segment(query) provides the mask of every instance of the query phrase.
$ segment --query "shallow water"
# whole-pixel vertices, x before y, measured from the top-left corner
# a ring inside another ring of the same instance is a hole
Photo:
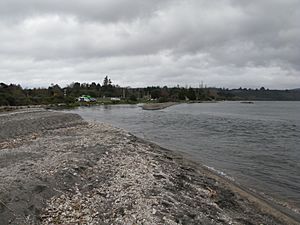
[[[91,107],[72,110],[88,120],[109,123],[125,129],[138,136],[156,143],[164,147],[187,153],[196,161],[225,173],[243,185],[254,189],[278,200],[288,202],[292,207],[300,208],[300,102],[255,102],[255,104],[242,104],[238,102],[222,102],[218,103],[182,104],[158,111],[144,111],[139,106],[124,105]]]

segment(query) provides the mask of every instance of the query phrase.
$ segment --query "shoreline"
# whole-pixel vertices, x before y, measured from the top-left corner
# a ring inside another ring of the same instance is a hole
[[[284,207],[282,204],[278,203],[275,201],[267,198],[254,190],[252,190],[240,184],[235,181],[233,181],[228,178],[218,174],[214,171],[207,168],[208,172],[213,176],[219,177],[224,182],[228,184],[229,188],[235,192],[237,192],[242,196],[248,199],[253,202],[264,211],[273,215],[276,217],[278,216],[286,218],[284,220],[290,224],[300,224],[300,214],[294,211],[292,210],[294,209]]]
[[[300,214],[290,208],[287,208],[273,200],[267,198],[263,196],[259,193],[254,190],[252,190],[239,183],[231,178],[218,173],[215,169],[199,163],[195,161],[187,154],[166,148],[162,147],[155,143],[144,139],[139,137],[136,137],[143,142],[155,145],[167,152],[171,155],[183,162],[183,163],[193,167],[200,170],[205,171],[205,174],[216,179],[221,183],[225,184],[226,187],[234,192],[239,194],[244,198],[255,204],[255,206],[264,212],[272,215],[275,217],[279,217],[283,218],[283,221],[289,224],[300,224]]]
[[[36,224],[49,224],[59,221],[66,224],[80,219],[88,224],[96,224],[96,222],[120,224],[129,223],[162,224],[231,224],[300,224],[291,215],[287,215],[270,203],[246,189],[199,164],[190,160],[178,152],[163,148],[158,145],[137,137],[121,129],[106,124],[90,123],[85,122],[76,114],[40,110],[32,112],[23,112],[0,117],[0,123],[6,132],[0,132],[0,204],[0,225],[12,220],[14,224],[23,224],[27,222],[36,222]],[[76,208],[80,204],[80,211]],[[71,219],[66,215],[73,215]]]

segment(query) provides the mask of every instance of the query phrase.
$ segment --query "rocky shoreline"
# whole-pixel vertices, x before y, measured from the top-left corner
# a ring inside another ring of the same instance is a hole
[[[133,224],[246,224],[299,224],[291,218],[273,208],[266,203],[210,171],[176,153],[140,139],[121,129],[115,128],[106,124],[88,123],[82,120],[78,115],[43,110],[29,111],[24,112],[0,114],[0,224]]]

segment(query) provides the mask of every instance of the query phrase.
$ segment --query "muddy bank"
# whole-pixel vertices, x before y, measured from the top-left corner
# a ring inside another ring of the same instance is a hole
[[[10,114],[0,116],[1,129],[0,138],[0,224],[180,224],[298,224],[292,219],[264,204],[254,196],[247,197],[240,189],[203,168],[173,152],[139,139],[123,130],[103,124],[88,124],[75,114],[66,114],[55,112],[41,111]]]
[[[144,104],[142,105],[142,109],[147,110],[159,110],[175,105],[179,103],[173,102],[167,102],[165,103],[150,103]]]

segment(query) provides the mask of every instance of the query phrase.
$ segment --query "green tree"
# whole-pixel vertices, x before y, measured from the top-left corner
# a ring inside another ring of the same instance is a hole
[[[109,82],[108,76],[105,76],[104,80],[103,81],[103,86],[106,87],[108,86]]]
[[[184,88],[181,88],[178,94],[179,101],[180,100],[185,100],[186,96],[186,92]]]
[[[137,100],[136,96],[132,94],[129,99],[131,101],[136,102]]]
[[[189,88],[187,94],[187,98],[188,96],[189,100],[193,100],[191,101],[196,100],[196,94],[193,88]]]
[[[150,92],[151,94],[151,98],[155,99],[159,99],[157,98],[161,97],[161,90],[159,89],[155,89]]]

